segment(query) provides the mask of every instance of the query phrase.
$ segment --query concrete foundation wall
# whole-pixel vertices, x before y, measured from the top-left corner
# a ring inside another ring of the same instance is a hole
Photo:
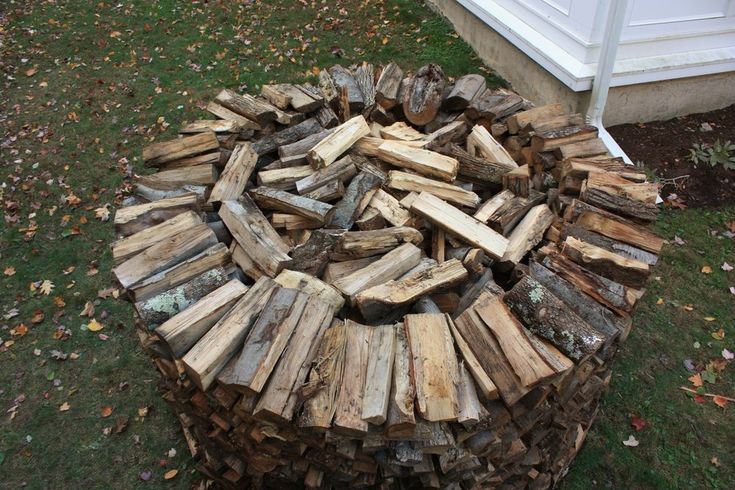
[[[566,111],[585,113],[589,102],[590,91],[578,92],[573,91],[498,33],[454,0],[429,0],[430,4],[452,24],[459,35],[474,48],[482,60],[512,85],[513,89],[536,104],[561,103]],[[669,119],[674,117],[719,109],[735,103],[735,72],[726,73],[616,87],[610,90],[604,116],[605,125],[611,125]]]

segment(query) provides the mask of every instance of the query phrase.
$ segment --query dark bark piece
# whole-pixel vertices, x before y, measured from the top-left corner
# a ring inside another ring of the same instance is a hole
[[[288,127],[259,139],[252,143],[251,148],[259,155],[264,155],[275,151],[282,146],[291,144],[322,131],[323,129],[316,118],[311,117],[293,126]]]
[[[419,126],[423,126],[433,120],[437,114],[442,102],[442,98],[445,82],[444,77],[444,73],[440,66],[431,63],[420,68],[411,79],[408,85],[405,98],[403,101],[403,111],[406,118],[412,123]]]
[[[324,129],[308,136],[300,140],[291,143],[282,145],[278,147],[279,156],[282,160],[289,157],[293,157],[303,155],[304,160],[306,160],[306,155],[313,147],[332,133],[334,129]]]
[[[443,105],[443,109],[449,111],[462,111],[468,106],[477,95],[485,92],[486,81],[484,76],[477,74],[469,74],[461,77],[457,80],[454,86],[445,100]]]
[[[321,276],[330,258],[330,256],[339,243],[344,232],[341,230],[315,230],[310,236],[306,243],[293,249],[292,254],[292,262],[289,266],[289,269],[303,272],[317,277]]]
[[[238,114],[256,122],[262,126],[272,121],[276,120],[278,109],[265,101],[256,98],[248,94],[240,95],[230,90],[224,89],[215,98],[216,102]]]
[[[364,62],[355,70],[354,77],[357,85],[362,95],[366,111],[370,111],[375,104],[376,95],[376,91],[374,83],[374,68],[372,64]]]
[[[502,176],[510,170],[506,166],[496,164],[478,156],[472,156],[459,146],[453,143],[449,143],[440,147],[431,146],[433,150],[456,159],[459,163],[458,171],[458,175],[475,182],[485,183],[489,182],[498,184],[502,183]]]
[[[345,192],[345,196],[336,205],[332,219],[329,223],[329,227],[349,230],[365,209],[370,201],[374,193],[380,186],[382,182],[379,178],[371,174],[360,172],[350,183]]]
[[[528,329],[550,342],[566,355],[575,361],[580,362],[592,355],[604,344],[605,339],[550,291],[535,279],[526,276],[513,287],[505,296],[505,301],[511,308],[513,312]]]
[[[347,91],[347,99],[350,111],[359,113],[365,106],[365,102],[362,93],[359,88],[353,75],[349,70],[339,65],[335,65],[329,68],[329,73],[338,92],[343,89]]]
[[[597,274],[630,287],[643,288],[650,273],[649,265],[637,260],[624,257],[573,237],[567,237],[563,245],[562,253],[578,264]]]
[[[278,210],[288,213],[296,214],[313,220],[322,223],[328,222],[334,213],[334,206],[302,196],[295,195],[287,192],[262,186],[248,192],[261,207]]]
[[[570,283],[532,259],[529,263],[530,275],[553,293],[557,297],[567,304],[569,308],[573,308],[576,313],[605,338],[605,346],[610,345],[620,334],[628,328],[630,321],[630,317],[619,317],[599,303],[581,292]]]
[[[208,131],[203,133],[167,141],[152,144],[144,147],[142,151],[143,159],[146,167],[158,167],[166,163],[208,152],[219,148],[219,143],[214,132]]]
[[[469,118],[474,120],[482,118],[492,122],[496,120],[521,110],[524,106],[525,100],[517,94],[502,90],[487,89],[483,94],[475,98],[464,112]]]
[[[591,244],[605,249],[613,253],[616,253],[625,257],[641,261],[651,266],[656,264],[659,257],[655,254],[629,244],[610,238],[606,236],[584,228],[576,224],[564,223],[560,233],[561,242],[570,236],[584,241]]]
[[[296,182],[296,188],[299,194],[304,195],[335,180],[339,180],[343,182],[352,178],[357,172],[357,168],[354,164],[351,157],[348,155],[328,166],[318,170],[310,175]]]

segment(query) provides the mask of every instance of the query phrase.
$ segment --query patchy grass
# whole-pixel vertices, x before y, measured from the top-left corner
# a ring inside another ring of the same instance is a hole
[[[382,2],[209,2],[149,1],[93,2],[72,0],[63,2],[3,2],[1,18],[2,124],[0,194],[4,217],[0,240],[0,316],[0,480],[3,488],[74,488],[133,487],[143,471],[152,471],[151,484],[187,488],[200,477],[194,472],[176,420],[156,391],[157,374],[148,358],[140,351],[131,321],[133,312],[127,303],[97,294],[110,286],[112,224],[101,220],[107,210],[112,215],[123,194],[126,177],[132,172],[144,172],[139,158],[141,147],[155,138],[172,139],[181,121],[207,117],[200,107],[222,87],[257,92],[263,82],[314,78],[317,68],[368,60],[377,63],[394,60],[409,70],[432,60],[441,64],[449,76],[484,70],[492,87],[502,84],[442,20],[419,3],[405,0]],[[88,317],[79,317],[87,302],[94,302],[94,318],[104,326],[100,332],[87,331]],[[174,468],[180,472],[170,483],[163,480],[164,471]],[[38,289],[46,279],[55,285],[48,295]],[[102,415],[106,406],[113,409],[108,418]]]
[[[413,1],[308,3],[292,2],[219,2],[135,1],[94,3],[72,0],[65,2],[3,2],[0,67],[3,73],[0,155],[3,171],[0,183],[4,220],[0,241],[0,279],[0,363],[0,475],[3,487],[56,488],[133,487],[143,471],[152,471],[151,485],[187,488],[197,479],[174,417],[155,390],[157,375],[135,339],[129,304],[97,294],[109,287],[111,224],[96,217],[99,207],[114,213],[129,172],[143,172],[139,150],[153,138],[170,139],[181,122],[203,116],[199,106],[222,87],[255,91],[265,82],[314,77],[314,68],[367,60],[378,63],[393,60],[412,70],[429,61],[439,62],[450,76],[484,69],[492,86],[502,84],[441,19]],[[733,409],[693,403],[676,388],[688,383],[683,358],[704,364],[727,346],[733,351],[733,302],[727,290],[735,281],[718,267],[724,259],[734,263],[732,240],[709,236],[709,230],[721,230],[734,212],[666,212],[658,226],[669,240],[676,234],[688,242],[682,247],[669,246],[636,319],[636,328],[617,359],[613,381],[595,425],[564,486],[589,489],[591,479],[604,487],[733,487]],[[632,431],[629,414],[643,416],[650,424],[636,435],[642,444],[633,450],[620,444]],[[79,316],[88,301],[94,302],[94,318],[105,327],[97,333],[85,329],[91,318]],[[708,390],[733,395],[732,376],[727,370]],[[37,289],[45,279],[55,284],[48,296]],[[180,472],[172,481],[164,482],[163,473],[174,467]],[[717,342],[709,334],[723,326],[726,340]],[[712,276],[698,273],[705,262],[714,268]],[[53,359],[54,351],[71,356],[65,360]],[[719,457],[719,469],[710,463],[711,456]],[[103,417],[104,406],[114,409],[109,417]],[[703,316],[715,316],[716,322],[704,322]],[[692,303],[691,313],[680,307]]]
[[[611,386],[603,398],[599,414],[582,450],[561,487],[566,489],[615,488],[735,488],[735,452],[731,449],[735,435],[735,417],[732,403],[721,409],[708,398],[704,404],[697,403],[678,388],[692,385],[688,378],[696,373],[687,370],[683,361],[691,359],[696,371],[702,371],[712,360],[717,362],[709,369],[717,373],[718,362],[724,368],[713,383],[705,383],[706,392],[734,397],[735,385],[732,362],[723,360],[723,349],[735,350],[732,338],[735,334],[735,298],[728,288],[735,285],[735,272],[726,272],[720,267],[726,262],[735,263],[735,243],[724,234],[735,218],[735,209],[719,210],[670,210],[663,212],[656,225],[657,231],[670,241],[653,273],[653,278],[634,318],[634,330],[614,360]],[[647,426],[638,433],[631,424],[631,416],[643,417]],[[640,443],[638,447],[626,447],[621,442],[633,434]],[[724,340],[712,337],[721,327],[724,331]],[[700,272],[705,265],[712,268],[711,275]],[[676,245],[675,236],[685,241],[683,245]]]

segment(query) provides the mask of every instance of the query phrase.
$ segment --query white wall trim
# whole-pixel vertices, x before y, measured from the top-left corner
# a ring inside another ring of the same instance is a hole
[[[556,42],[522,20],[519,16],[500,5],[494,0],[455,0],[518,48],[571,89],[575,91],[591,90],[591,83],[596,70],[596,63],[586,63],[572,55]],[[611,85],[613,87],[720,73],[735,70],[735,46],[625,59],[620,59],[616,62]],[[620,44],[630,48],[678,37],[685,39],[698,36],[687,32],[651,39],[623,40]],[[586,49],[597,49],[599,42],[583,42]],[[717,34],[732,33],[732,28],[716,30]],[[710,31],[709,36],[716,33]]]

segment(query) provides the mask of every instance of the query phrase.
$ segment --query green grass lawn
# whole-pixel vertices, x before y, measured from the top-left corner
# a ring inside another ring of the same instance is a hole
[[[174,417],[156,391],[157,372],[138,346],[129,305],[110,296],[112,222],[103,220],[107,211],[114,214],[130,172],[143,172],[139,151],[149,141],[172,138],[181,122],[206,116],[200,107],[222,87],[257,92],[264,82],[312,78],[318,68],[367,60],[377,63],[393,60],[412,70],[431,60],[440,63],[449,76],[472,72],[485,73],[493,86],[502,84],[440,18],[418,3],[403,0],[383,2],[200,2],[154,1],[90,2],[74,0],[59,2],[3,2],[0,6],[2,135],[0,193],[4,219],[0,240],[0,431],[0,488],[130,488],[136,485],[187,488],[197,479]],[[677,389],[688,382],[682,360],[705,363],[726,346],[733,350],[733,297],[726,288],[735,285],[735,274],[720,270],[721,261],[735,262],[732,240],[709,236],[708,230],[722,230],[735,211],[716,213],[668,211],[657,226],[668,239],[676,234],[688,242],[683,247],[669,246],[636,319],[637,327],[616,361],[616,372],[596,424],[565,485],[572,488],[588,488],[590,480],[613,487],[733,486],[733,409],[697,404]],[[649,425],[637,434],[641,446],[629,449],[621,444],[631,433],[629,414],[644,416]],[[733,395],[733,378],[728,366],[707,391]],[[709,333],[723,327],[725,340],[714,340]],[[86,328],[93,317],[104,329],[93,332]],[[698,273],[704,263],[713,266],[713,275]],[[179,474],[167,482],[163,473],[176,468]],[[79,316],[89,301],[93,316]],[[139,482],[140,473],[152,472],[149,482]],[[713,455],[719,457],[720,468],[709,463]]]

